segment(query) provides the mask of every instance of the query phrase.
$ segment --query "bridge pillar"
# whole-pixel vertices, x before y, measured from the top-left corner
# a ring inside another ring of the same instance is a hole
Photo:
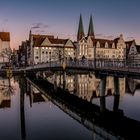
[[[120,89],[119,82],[119,78],[115,76],[114,79],[114,94],[116,95],[120,95]]]
[[[99,88],[100,92],[99,91],[100,95],[100,111],[103,112],[104,112],[106,104],[105,106],[105,98],[106,84],[106,76],[104,76],[101,78],[100,85],[100,90]]]
[[[102,76],[104,77],[101,77],[100,86],[100,96],[105,96],[106,86],[106,76]]]

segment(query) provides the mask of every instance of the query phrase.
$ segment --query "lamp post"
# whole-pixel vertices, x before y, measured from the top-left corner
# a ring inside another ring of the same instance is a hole
[[[63,46],[63,63],[62,67],[63,65],[63,69],[64,71],[66,67],[65,56],[65,51],[64,47],[66,46]]]

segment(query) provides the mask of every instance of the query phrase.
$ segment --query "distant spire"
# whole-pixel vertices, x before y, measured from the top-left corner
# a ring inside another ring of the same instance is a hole
[[[82,15],[80,14],[79,27],[78,29],[77,40],[79,40],[83,37],[85,36],[84,31],[82,17]]]
[[[90,37],[95,38],[93,25],[92,14],[90,17],[89,27],[88,32],[88,36],[92,36]]]

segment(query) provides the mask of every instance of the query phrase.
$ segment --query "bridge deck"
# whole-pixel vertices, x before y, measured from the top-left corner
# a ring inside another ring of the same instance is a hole
[[[45,71],[49,70],[54,71],[63,71],[61,70],[70,71],[74,71],[91,72],[95,72],[100,74],[111,75],[129,76],[140,76],[140,67],[138,66],[125,65],[125,63],[121,61],[117,61],[117,63],[113,61],[108,61],[98,60],[96,63],[93,61],[88,60],[90,61],[84,61],[86,62],[80,61],[75,61],[77,62],[71,61],[67,61],[64,63],[58,62],[54,62],[38,64],[31,66],[30,66],[25,69],[27,72],[32,71]]]

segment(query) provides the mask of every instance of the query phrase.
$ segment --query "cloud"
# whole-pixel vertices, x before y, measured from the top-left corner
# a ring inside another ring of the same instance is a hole
[[[43,25],[44,28],[48,28],[48,25]]]
[[[48,28],[48,25],[46,25],[40,22],[36,23],[31,24],[34,25],[30,28],[33,29],[41,29]]]

